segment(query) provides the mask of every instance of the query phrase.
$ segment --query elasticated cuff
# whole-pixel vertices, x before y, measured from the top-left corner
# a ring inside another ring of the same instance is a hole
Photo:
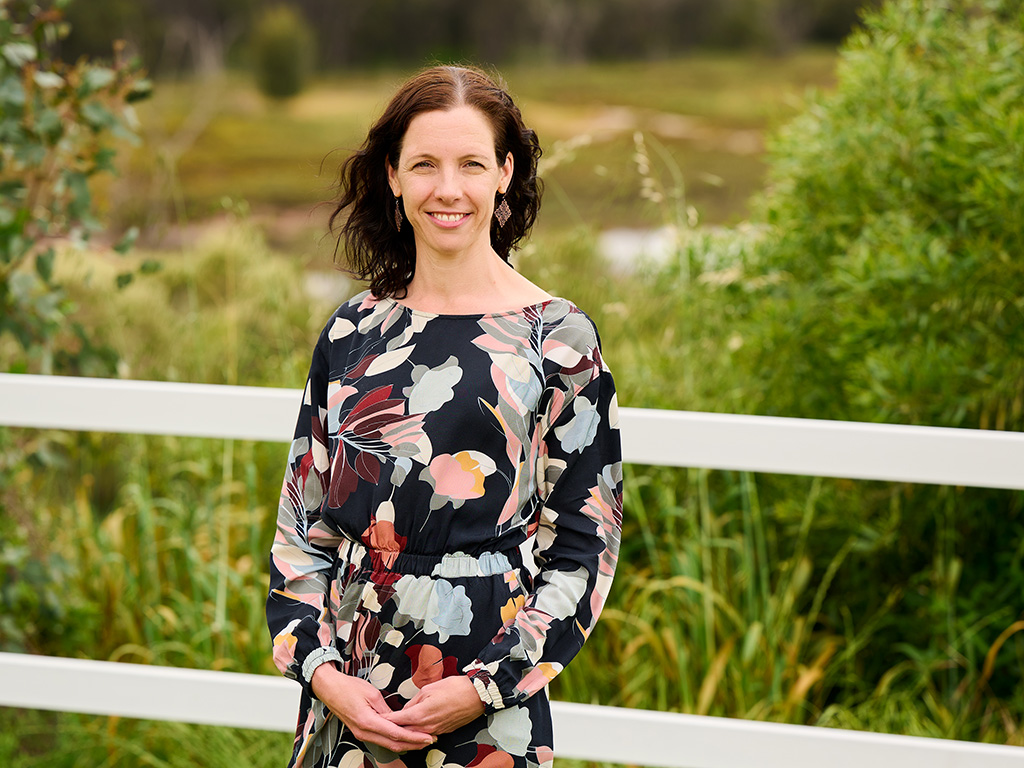
[[[311,652],[304,661],[302,667],[302,677],[305,683],[305,687],[312,697],[313,695],[311,682],[314,671],[323,664],[343,660],[338,650],[332,646],[327,647],[321,647]]]
[[[469,665],[463,670],[472,682],[480,699],[485,705],[485,712],[492,713],[505,707],[505,703],[497,686],[486,669],[482,669],[479,661]]]

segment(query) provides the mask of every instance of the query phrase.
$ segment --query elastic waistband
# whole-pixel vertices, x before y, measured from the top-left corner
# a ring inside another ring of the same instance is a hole
[[[423,575],[450,578],[499,575],[519,568],[523,565],[522,551],[517,547],[502,551],[484,552],[474,555],[458,552],[435,555],[403,552],[396,553],[388,551],[369,548],[359,542],[347,538],[339,545],[338,552],[339,557],[377,572],[390,572],[413,575]]]

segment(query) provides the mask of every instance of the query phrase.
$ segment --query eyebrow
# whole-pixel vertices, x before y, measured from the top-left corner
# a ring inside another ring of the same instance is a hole
[[[427,159],[428,160],[437,160],[437,157],[429,152],[422,152],[408,156],[408,162],[410,162]],[[485,154],[477,153],[469,153],[458,158],[461,161],[473,159],[480,159],[487,160],[496,159]]]

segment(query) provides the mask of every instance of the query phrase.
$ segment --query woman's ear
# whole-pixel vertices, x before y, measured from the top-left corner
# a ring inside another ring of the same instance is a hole
[[[510,185],[514,169],[513,153],[509,152],[506,157],[504,163],[500,168],[499,186],[498,190],[501,194],[505,194],[508,190]]]
[[[386,160],[385,162],[388,181],[394,196],[398,198],[401,194],[401,188],[397,178],[397,170]]]

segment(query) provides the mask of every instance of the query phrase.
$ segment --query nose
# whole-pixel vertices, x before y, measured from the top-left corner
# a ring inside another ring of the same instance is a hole
[[[447,201],[455,200],[461,197],[461,185],[459,181],[457,169],[451,168],[444,168],[439,174],[435,191],[435,195],[440,199]]]

